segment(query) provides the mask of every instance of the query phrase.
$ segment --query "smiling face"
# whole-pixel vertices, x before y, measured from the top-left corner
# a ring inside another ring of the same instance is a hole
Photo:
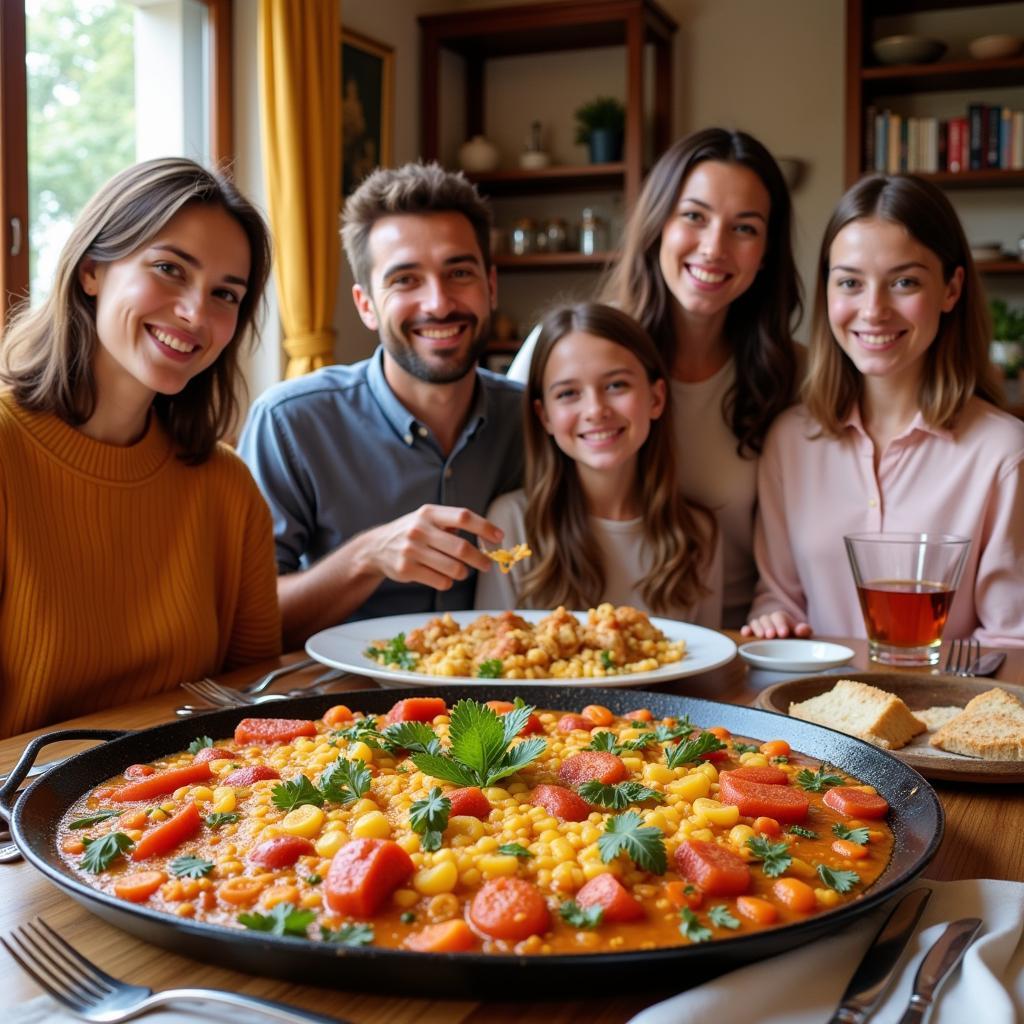
[[[460,213],[395,214],[378,220],[369,233],[368,244],[372,265],[369,291],[355,284],[352,295],[365,326],[378,332],[388,360],[411,377],[429,383],[449,383],[460,380],[471,371],[489,335],[490,315],[496,300],[496,279],[493,266],[488,272],[470,221]]]
[[[941,261],[935,253],[912,237],[901,224],[877,218],[865,218],[851,221],[836,236],[830,248],[827,301],[829,323],[835,339],[859,372],[869,379],[882,379],[916,388],[925,354],[937,336],[941,315],[953,309],[960,295],[964,270],[958,267],[948,282],[943,280]]]
[[[700,163],[691,171],[681,187],[675,208],[662,230],[659,257],[660,268],[666,284],[684,316],[724,318],[729,305],[751,286],[760,268],[766,249],[770,202],[768,191],[756,173],[743,165],[710,160]]]
[[[213,364],[235,335],[240,303],[245,294],[250,267],[250,246],[242,226],[219,205],[192,204],[182,209],[152,239],[126,257],[104,264],[88,258],[79,265],[78,277],[83,290],[95,299],[96,330],[99,342],[93,363],[100,405],[115,395],[123,408],[134,401],[147,409],[154,394],[178,394],[192,378]]]
[[[604,473],[635,466],[637,453],[648,437],[652,420],[659,418],[665,408],[665,381],[660,379],[651,384],[640,361],[630,350],[610,340],[581,331],[574,331],[567,334],[552,347],[542,378],[542,398],[534,401],[535,413],[560,450],[576,462],[581,475],[591,471]]]

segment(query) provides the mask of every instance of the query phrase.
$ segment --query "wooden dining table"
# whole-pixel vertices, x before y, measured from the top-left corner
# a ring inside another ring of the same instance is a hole
[[[191,985],[223,988],[279,1000],[360,1024],[500,1024],[504,1022],[545,1020],[546,1024],[583,1021],[595,1024],[620,1024],[651,1003],[673,994],[673,989],[620,992],[602,991],[596,978],[594,998],[540,1001],[509,998],[499,990],[487,1001],[400,997],[396,995],[326,989],[245,974],[185,958],[149,944],[104,922],[57,888],[27,862],[0,864],[0,935],[40,915],[86,955],[120,978],[156,989],[179,985],[185,977]],[[924,871],[924,877],[939,880],[978,878],[1024,880],[1024,786],[938,781],[934,785],[946,815],[945,834],[937,855]],[[657,690],[738,704],[753,704],[760,690],[785,676],[752,671],[738,656],[721,668],[658,685]],[[64,727],[136,730],[173,720],[176,708],[187,700],[183,691],[175,689],[139,702],[60,723]],[[0,989],[8,1006],[34,998],[40,991],[7,954],[0,950]],[[275,666],[300,659],[297,652],[276,662],[257,665],[220,677],[228,685],[244,685]],[[0,740],[0,770],[10,769],[30,738],[48,729]],[[995,679],[1012,683],[1024,683],[1024,650],[1009,652]],[[850,671],[871,669],[864,640],[838,639],[856,652]],[[287,689],[313,679],[322,668],[314,666],[288,676],[274,688]],[[334,683],[337,692],[374,687],[373,680],[351,676]],[[90,745],[79,742],[47,747],[40,757],[50,759]]]

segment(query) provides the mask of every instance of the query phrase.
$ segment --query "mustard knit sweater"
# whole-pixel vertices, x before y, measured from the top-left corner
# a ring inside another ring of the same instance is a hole
[[[145,437],[128,448],[99,443],[52,415],[25,411],[5,392],[0,394],[0,738],[146,696],[210,673],[277,655],[281,644],[271,517],[245,465],[223,445],[201,466],[189,466],[176,457],[169,437],[153,415]]]

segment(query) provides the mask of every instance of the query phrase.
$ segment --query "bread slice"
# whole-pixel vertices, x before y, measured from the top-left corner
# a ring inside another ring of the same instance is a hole
[[[991,760],[1024,761],[1024,704],[1015,696],[999,688],[993,688],[977,696],[968,702],[962,713],[949,721],[930,737],[931,746],[948,751]]]
[[[961,706],[935,706],[924,709],[918,709],[913,712],[915,716],[925,723],[927,730],[932,731],[939,729],[952,719],[961,714],[965,708]]]
[[[916,735],[925,731],[926,727],[909,709],[901,699],[890,693],[867,684],[850,680],[841,680],[830,690],[806,701],[790,704],[789,712],[791,716],[822,725],[856,736],[884,749],[898,749],[904,746]]]

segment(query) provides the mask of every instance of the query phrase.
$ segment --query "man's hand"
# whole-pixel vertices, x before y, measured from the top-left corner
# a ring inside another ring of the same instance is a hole
[[[793,636],[802,638],[811,636],[812,630],[807,622],[795,622],[786,612],[776,611],[753,619],[741,628],[741,635],[745,637],[755,637],[763,639],[786,638]]]
[[[468,532],[491,544],[498,544],[503,536],[502,531],[483,517],[465,508],[428,504],[407,515],[362,534],[366,564],[382,576],[398,582],[415,582],[441,590],[448,590],[455,581],[465,579],[471,570],[489,571],[492,561],[475,545],[459,535],[459,531]]]

